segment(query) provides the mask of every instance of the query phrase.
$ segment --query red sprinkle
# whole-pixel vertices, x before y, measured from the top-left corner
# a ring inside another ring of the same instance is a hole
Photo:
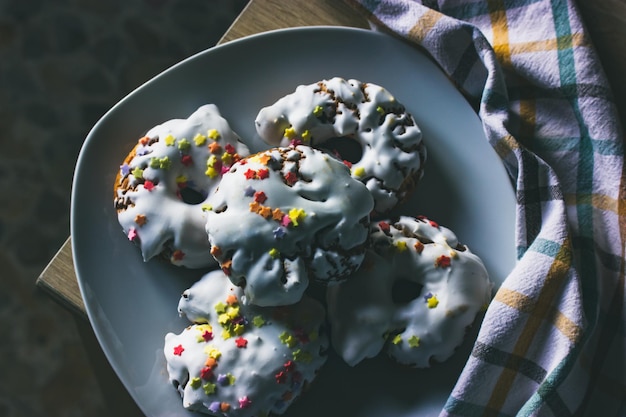
[[[257,173],[259,179],[265,179],[269,177],[269,170],[267,169],[259,169]]]
[[[147,191],[151,191],[154,189],[155,185],[152,181],[148,180],[146,180],[143,185],[144,187]]]
[[[200,375],[203,380],[210,380],[213,376],[213,372],[211,368],[209,367],[205,367],[200,371]]]
[[[238,348],[246,348],[248,343],[248,342],[245,338],[241,337],[240,337],[235,340],[235,343]]]
[[[386,233],[390,231],[390,227],[389,223],[384,221],[380,221],[378,224],[379,227],[382,232]]]
[[[253,169],[248,169],[244,174],[247,180],[248,179],[255,179],[257,175],[256,171],[252,170]]]
[[[289,185],[293,185],[296,181],[297,183],[297,178],[296,174],[290,171],[284,177],[286,181]]]
[[[255,201],[262,204],[263,203],[267,200],[267,198],[266,194],[262,191],[256,191],[254,195],[254,201]]]
[[[181,161],[184,166],[188,167],[192,165],[193,163],[192,158],[190,155],[186,154],[181,157]]]
[[[224,148],[227,153],[234,154],[236,151],[232,144],[226,144]]]
[[[443,255],[441,255],[436,259],[435,264],[438,268],[439,267],[443,268],[450,267],[451,263],[451,259],[449,256]]]
[[[181,356],[185,349],[184,349],[182,345],[179,344],[178,346],[174,347],[173,352],[173,354],[177,356]]]

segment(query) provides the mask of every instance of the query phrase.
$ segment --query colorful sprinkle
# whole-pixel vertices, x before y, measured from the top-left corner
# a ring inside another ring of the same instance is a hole
[[[202,386],[203,389],[206,395],[211,395],[215,393],[217,388],[216,384],[209,382],[208,382]]]
[[[181,157],[181,163],[186,167],[188,167],[192,165],[193,163],[192,157],[190,155],[186,154]]]
[[[419,254],[423,252],[424,248],[424,244],[420,241],[417,241],[414,245],[414,247],[415,251]]]
[[[185,138],[184,138],[180,140],[178,144],[178,149],[182,151],[185,151],[189,149],[191,145],[191,143]]]
[[[267,200],[267,198],[266,194],[262,191],[258,191],[254,193],[254,201],[255,201],[262,204],[263,203]]]
[[[144,189],[148,191],[152,191],[154,189],[155,185],[152,181],[146,179],[143,185]]]
[[[138,143],[145,146],[146,145],[150,142],[150,138],[147,136],[142,136],[138,141]]]
[[[141,168],[137,167],[135,167],[131,172],[133,176],[137,179],[142,179],[143,177],[143,172],[144,172]]]
[[[296,183],[298,179],[296,174],[293,172],[289,171],[288,173],[284,175],[284,178],[286,182],[288,185],[292,185]]]
[[[390,225],[388,222],[384,221],[380,221],[378,224],[379,229],[383,232],[387,234],[390,230]]]
[[[200,387],[202,383],[200,378],[199,377],[195,377],[190,380],[190,386],[194,389],[196,389]]]
[[[251,179],[255,179],[257,176],[257,175],[256,171],[252,169],[248,169],[244,174],[245,178],[249,180]]]
[[[310,131],[306,130],[302,133],[301,137],[304,143],[308,143],[310,141],[311,137]]]
[[[216,129],[209,129],[207,133],[208,137],[213,140],[216,140],[220,138],[220,134],[218,130]]]
[[[175,137],[170,134],[164,138],[164,143],[165,141],[166,146],[173,146],[175,143]]]
[[[212,209],[212,205],[208,204],[202,204],[201,206],[201,210],[205,212],[213,210]]]
[[[440,255],[435,261],[435,266],[437,267],[446,268],[451,266],[451,258],[448,256],[444,255]]]
[[[273,230],[273,235],[275,239],[282,239],[286,234],[286,230],[284,227],[280,226]]]
[[[183,346],[179,344],[179,345],[173,348],[173,354],[177,356],[181,356],[184,351],[185,350]]]
[[[280,252],[278,249],[274,248],[272,248],[271,250],[270,248],[269,254],[272,259],[277,259],[279,256],[280,258]]]
[[[426,296],[426,301],[428,308],[432,309],[437,307],[437,306],[439,303],[439,301],[435,295],[431,294],[430,294]]]
[[[142,226],[146,224],[147,220],[147,219],[146,215],[142,214],[138,214],[137,216],[136,214],[134,221],[137,225]]]
[[[302,209],[300,209],[294,208],[290,210],[288,215],[290,219],[294,226],[299,226],[299,222],[301,222],[304,218],[306,216],[306,212]]]
[[[196,146],[201,146],[205,144],[207,139],[206,136],[203,135],[199,133],[194,136],[193,140]]]
[[[259,169],[257,173],[259,179],[265,179],[269,177],[269,170],[267,169]]]
[[[418,336],[414,335],[407,339],[407,341],[410,347],[413,348],[419,347],[420,343],[420,339]]]
[[[165,156],[159,160],[160,166],[160,168],[166,170],[170,168],[171,166],[171,162],[169,158],[170,157]]]
[[[313,115],[316,117],[321,117],[319,116],[323,115],[323,107],[322,107],[318,105],[317,107],[316,105],[313,111]]]
[[[211,402],[208,408],[210,412],[216,413],[220,411],[221,403],[217,401],[213,401],[215,402]]]
[[[291,127],[284,129],[284,137],[291,139],[295,138],[297,135],[295,128]]]
[[[396,241],[394,245],[397,251],[400,252],[405,252],[407,249],[406,241]]]
[[[127,236],[129,241],[133,241],[139,237],[135,228],[130,228]]]
[[[236,154],[236,150],[232,144],[228,143],[225,146],[225,151],[228,153],[233,155]]]
[[[238,400],[239,404],[239,406],[241,409],[248,408],[252,403],[252,402],[246,395]]]
[[[262,327],[264,324],[265,326],[265,321],[262,316],[255,316],[252,320],[253,325],[256,327]]]
[[[213,378],[214,375],[211,367],[205,366],[205,367],[201,369],[200,374],[201,379],[205,380],[209,380]]]
[[[354,167],[352,174],[357,177],[363,177],[365,174],[365,169],[362,167],[356,167],[355,169]]]
[[[246,348],[248,343],[247,339],[246,339],[242,337],[237,337],[239,338],[235,339],[235,343],[237,348]]]
[[[394,337],[391,341],[391,343],[395,345],[399,345],[402,341],[402,338],[400,334],[398,334],[394,336]]]
[[[120,165],[120,172],[121,176],[125,177],[129,175],[130,171],[130,166],[126,163],[122,164],[124,165]]]
[[[185,253],[182,251],[178,249],[173,252],[171,257],[173,261],[179,262],[182,261],[185,256]]]

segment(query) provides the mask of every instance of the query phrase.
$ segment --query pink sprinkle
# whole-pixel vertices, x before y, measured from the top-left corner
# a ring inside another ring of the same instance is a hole
[[[151,191],[153,190],[155,186],[153,182],[149,180],[146,180],[143,185],[144,187],[147,191]]]
[[[138,235],[135,228],[130,228],[128,232],[128,239],[131,241],[133,241],[138,238]]]
[[[286,213],[281,220],[281,225],[285,227],[288,227],[292,222],[288,215]]]
[[[252,403],[252,402],[246,395],[238,400],[239,403],[239,407],[243,409],[249,407]]]

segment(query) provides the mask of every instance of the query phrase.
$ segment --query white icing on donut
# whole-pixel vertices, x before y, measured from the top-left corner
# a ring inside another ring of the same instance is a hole
[[[426,156],[426,150],[423,144],[421,131],[413,118],[397,100],[384,88],[374,84],[334,77],[314,84],[297,86],[295,92],[280,99],[272,105],[261,110],[256,119],[257,134],[265,141],[274,146],[284,146],[296,138],[306,144],[317,147],[333,137],[354,137],[362,147],[362,157],[352,165],[352,176],[365,183],[375,199],[375,210],[381,213],[388,211],[404,199],[421,177]]]
[[[266,416],[270,413],[282,414],[292,402],[315,377],[318,369],[325,363],[328,340],[322,329],[325,313],[320,303],[306,296],[299,303],[284,307],[261,307],[242,305],[243,291],[232,284],[220,270],[209,273],[185,292],[179,303],[179,310],[195,323],[178,335],[170,333],[165,336],[164,352],[170,381],[179,391],[185,408],[218,416],[237,417]]]
[[[415,219],[403,216],[396,222],[382,222],[372,225],[372,245],[361,268],[349,280],[328,287],[327,296],[332,345],[350,366],[354,366],[365,358],[374,357],[383,349],[398,362],[418,367],[429,367],[431,359],[441,362],[448,359],[462,342],[467,327],[473,323],[477,314],[490,300],[492,286],[482,261],[465,246],[460,246],[454,233],[425,218]],[[402,279],[424,287],[408,301],[394,299],[394,288]]]
[[[372,197],[363,184],[353,179],[345,165],[324,152],[305,146],[271,149],[244,159],[237,163],[225,174],[219,187],[209,200],[213,210],[207,213],[207,231],[214,255],[234,283],[244,285],[247,302],[259,305],[286,305],[298,301],[307,287],[310,277],[322,281],[335,280],[355,271],[362,261],[369,229],[369,214],[373,207]]]
[[[168,256],[173,264],[194,268],[215,264],[205,230],[206,218],[206,199],[220,181],[223,170],[227,169],[242,156],[248,155],[248,148],[240,142],[239,138],[232,130],[215,105],[209,104],[201,107],[186,119],[174,119],[152,128],[139,141],[131,160],[121,166],[116,187],[115,205],[118,212],[118,220],[129,240],[138,242],[145,262],[160,253]],[[195,204],[184,202],[182,195],[190,190],[197,194]]]

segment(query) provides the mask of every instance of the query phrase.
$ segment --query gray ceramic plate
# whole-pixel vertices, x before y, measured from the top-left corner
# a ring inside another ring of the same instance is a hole
[[[514,266],[514,193],[504,168],[485,138],[479,118],[440,70],[420,51],[390,36],[370,31],[346,28],[314,27],[264,33],[210,49],[185,60],[146,83],[113,107],[95,126],[86,139],[77,164],[73,188],[71,224],[76,272],[91,324],[110,363],[140,408],[149,416],[187,416],[177,392],[168,384],[162,349],[164,335],[169,331],[180,332],[188,323],[177,316],[177,303],[181,292],[202,275],[203,271],[178,269],[156,260],[144,264],[136,247],[130,244],[118,225],[112,199],[112,187],[119,164],[141,134],[153,126],[171,118],[185,118],[203,103],[215,103],[239,135],[250,140],[254,137],[254,119],[260,108],[293,91],[296,86],[339,75],[385,86],[412,112],[424,133],[429,155],[425,177],[411,200],[398,211],[408,215],[424,214],[453,230],[483,260],[497,286]],[[402,369],[381,356],[351,369],[333,354],[308,392],[288,410],[287,416],[422,416],[439,414],[471,350],[475,330],[451,360],[428,370]]]

